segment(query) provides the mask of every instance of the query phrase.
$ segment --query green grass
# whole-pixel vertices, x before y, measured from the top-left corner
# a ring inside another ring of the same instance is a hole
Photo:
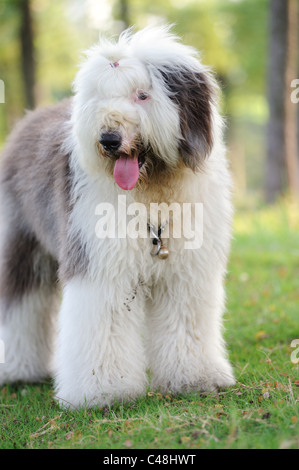
[[[299,415],[298,410],[299,388],[296,382],[299,378],[299,364],[292,364],[291,354],[295,349],[290,346],[292,340],[299,337],[299,210],[288,201],[272,208],[237,212],[235,220],[235,236],[233,241],[227,281],[226,339],[229,346],[230,358],[234,365],[237,383],[234,387],[219,393],[210,395],[190,394],[186,396],[161,395],[157,393],[149,393],[132,404],[117,404],[113,407],[93,410],[65,411],[60,410],[53,400],[52,382],[36,385],[7,386],[0,389],[0,448],[84,448],[121,449],[181,449],[216,448],[299,448]]]

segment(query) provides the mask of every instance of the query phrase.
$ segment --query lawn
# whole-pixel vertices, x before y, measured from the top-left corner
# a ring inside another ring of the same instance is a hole
[[[299,448],[299,364],[293,364],[299,355],[299,345],[291,347],[292,340],[299,338],[299,211],[295,204],[287,201],[270,208],[261,208],[257,210],[239,209],[235,217],[235,231],[227,279],[227,311],[225,317],[226,337],[238,384],[225,391],[210,395],[190,394],[186,396],[162,395],[158,393],[149,393],[132,404],[116,404],[111,408],[75,411],[63,411],[55,404],[51,382],[35,385],[6,386],[0,389],[0,448],[72,448],[139,449],[256,448]]]

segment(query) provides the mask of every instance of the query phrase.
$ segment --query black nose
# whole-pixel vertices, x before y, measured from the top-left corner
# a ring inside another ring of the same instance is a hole
[[[120,134],[114,132],[112,133],[103,133],[100,138],[99,141],[102,145],[106,151],[108,151],[113,152],[118,150],[121,145],[122,141]]]

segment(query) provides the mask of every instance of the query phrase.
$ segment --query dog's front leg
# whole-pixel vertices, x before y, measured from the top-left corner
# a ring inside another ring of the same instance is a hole
[[[104,406],[116,400],[120,401],[133,398],[143,393],[146,385],[146,378],[144,353],[141,334],[142,310],[141,300],[133,293],[124,293],[121,286],[113,286],[102,279],[96,282],[85,278],[76,277],[69,281],[65,287],[59,319],[59,333],[56,358],[56,396],[60,404],[67,407],[96,406]]]
[[[224,305],[224,295],[221,276],[214,275],[214,277],[206,280],[202,279],[194,273],[188,272],[182,268],[173,273],[169,272],[167,276],[158,283],[154,290],[147,314],[149,335],[147,345],[147,353],[152,375],[152,389],[158,389],[164,393],[169,392],[177,393],[190,390],[209,391],[235,384],[232,369],[227,357],[221,329],[222,323],[221,317]]]

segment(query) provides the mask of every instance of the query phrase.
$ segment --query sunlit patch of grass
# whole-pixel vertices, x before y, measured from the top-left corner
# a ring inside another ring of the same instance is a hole
[[[278,235],[288,234],[299,231],[299,205],[298,201],[290,197],[281,201],[273,206],[267,206],[254,210],[237,211],[235,218],[235,222],[234,226],[235,230],[235,234],[241,235],[258,234],[262,237],[263,235],[272,237]]]

